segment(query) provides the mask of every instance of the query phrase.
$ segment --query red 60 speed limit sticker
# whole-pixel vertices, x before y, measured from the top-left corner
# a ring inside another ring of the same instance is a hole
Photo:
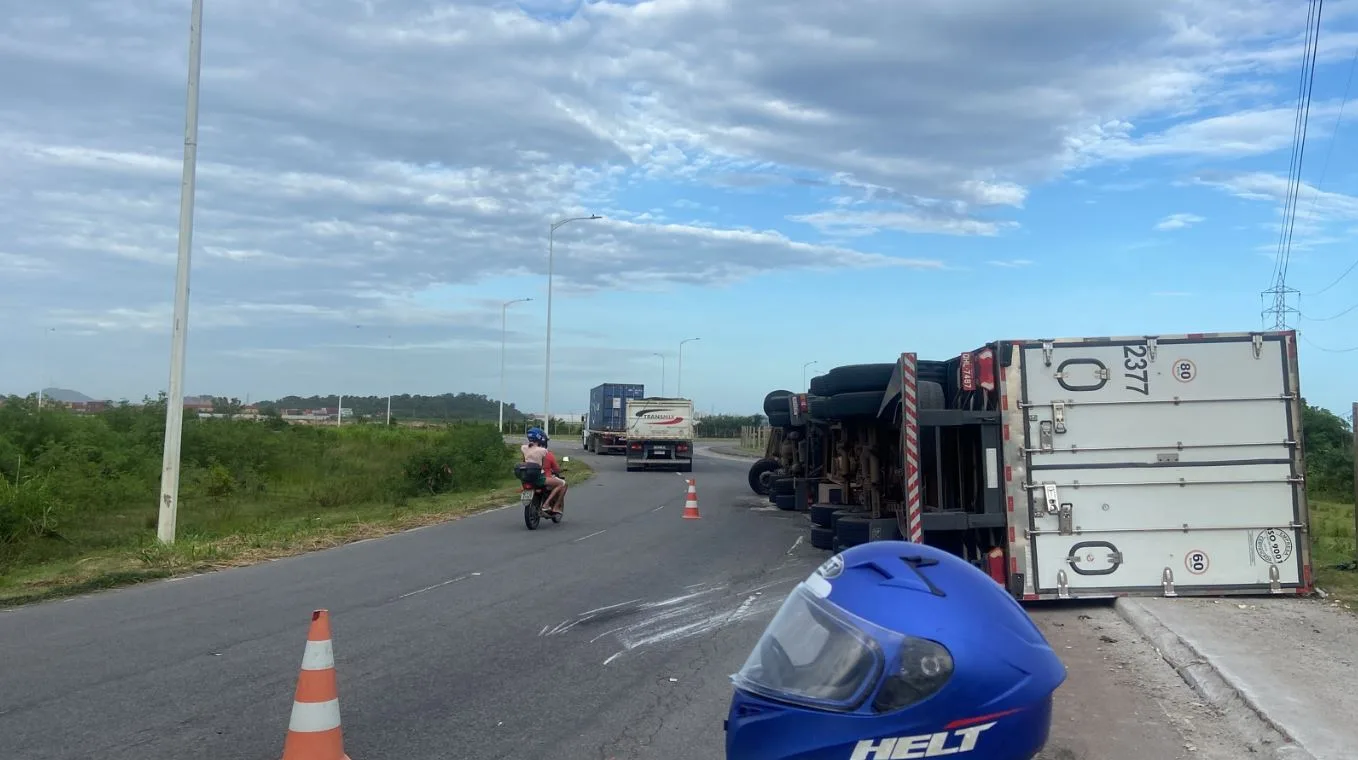
[[[1204,550],[1194,549],[1185,554],[1184,564],[1190,574],[1201,575],[1205,574],[1210,567],[1210,558]]]

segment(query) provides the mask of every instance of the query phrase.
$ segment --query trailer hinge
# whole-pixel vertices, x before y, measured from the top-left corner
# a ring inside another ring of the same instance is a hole
[[[1056,483],[1043,483],[1042,486],[1044,491],[1045,511],[1049,514],[1057,514],[1060,508],[1059,499],[1059,495]]]
[[[1058,520],[1058,531],[1060,535],[1066,536],[1073,535],[1074,531],[1073,520],[1073,503],[1063,503],[1059,505]]]
[[[1174,585],[1174,577],[1172,569],[1166,566],[1162,572],[1162,586],[1163,592],[1165,597],[1173,597],[1177,596]]]
[[[1057,572],[1058,597],[1062,599],[1070,599],[1070,594],[1068,580],[1068,576],[1065,570],[1062,569]]]
[[[1149,361],[1154,362],[1156,359],[1158,347],[1158,338],[1154,337],[1147,337],[1146,341],[1146,345],[1148,353],[1148,357]]]
[[[1282,590],[1280,580],[1280,572],[1277,565],[1269,564],[1270,593],[1275,594],[1282,594]]]
[[[1052,359],[1054,350],[1054,345],[1052,341],[1044,341],[1042,346],[1044,365],[1050,367],[1052,363]]]
[[[1253,353],[1255,359],[1260,359],[1262,355],[1263,337],[1262,333],[1251,333]]]

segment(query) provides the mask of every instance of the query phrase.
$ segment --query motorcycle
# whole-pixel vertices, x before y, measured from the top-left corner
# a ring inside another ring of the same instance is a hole
[[[541,466],[534,463],[521,462],[516,465],[514,471],[521,483],[520,502],[524,510],[524,519],[527,529],[536,531],[544,514],[554,523],[560,523],[563,516],[559,513],[548,514],[544,509],[545,503],[551,492],[546,486],[537,485],[541,471]],[[564,477],[564,464],[569,461],[569,457],[562,457],[562,477]]]

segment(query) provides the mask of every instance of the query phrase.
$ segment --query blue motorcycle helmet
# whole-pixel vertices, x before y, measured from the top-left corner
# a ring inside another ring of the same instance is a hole
[[[830,558],[791,592],[732,681],[735,688],[726,723],[726,760],[898,760],[955,756],[954,760],[1032,760],[1046,745],[1051,724],[1053,692],[1066,680],[1066,668],[1023,608],[992,578],[962,559],[937,548],[905,541],[880,541],[856,546]]]
[[[526,432],[526,437],[528,442],[537,444],[541,446],[545,446],[548,440],[546,435],[542,428],[538,427],[531,427]]]

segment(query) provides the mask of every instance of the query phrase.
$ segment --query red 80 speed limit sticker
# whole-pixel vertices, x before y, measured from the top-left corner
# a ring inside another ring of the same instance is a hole
[[[1175,379],[1183,383],[1192,382],[1196,376],[1196,365],[1190,359],[1176,359],[1171,366],[1171,373]]]
[[[1210,567],[1210,558],[1206,552],[1198,549],[1194,549],[1186,553],[1184,561],[1185,567],[1191,574],[1198,575],[1202,575],[1206,573]]]

